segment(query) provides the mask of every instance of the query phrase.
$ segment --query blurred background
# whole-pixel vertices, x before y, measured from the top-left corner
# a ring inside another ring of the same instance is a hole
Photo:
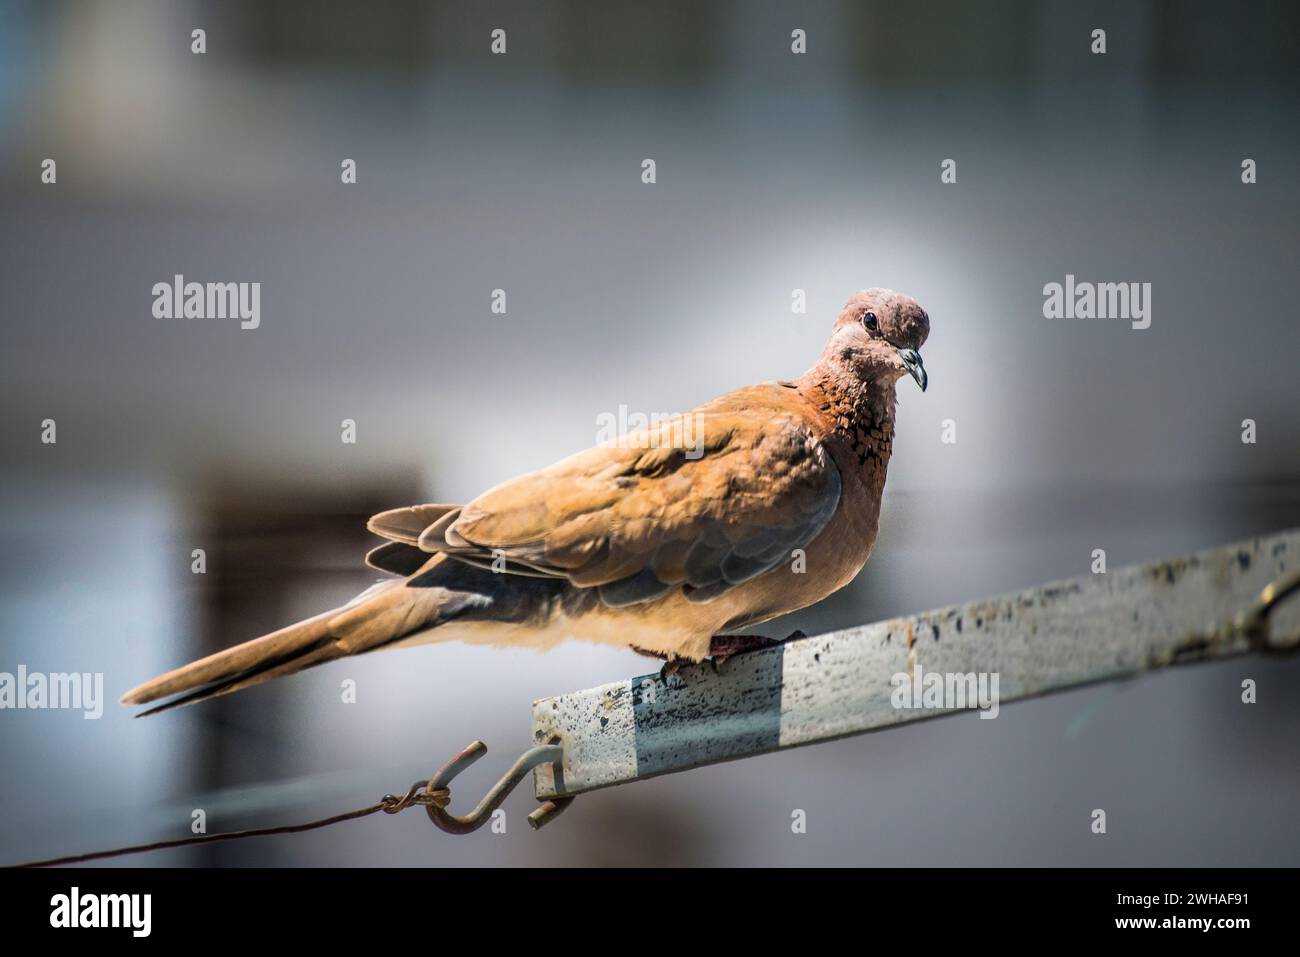
[[[601,413],[682,411],[741,384],[797,375],[817,357],[838,308],[854,289],[881,284],[913,294],[931,314],[927,394],[901,384],[898,434],[876,554],[857,581],[817,607],[766,628],[819,632],[1087,573],[1093,548],[1106,548],[1111,568],[1300,525],[1300,324],[1296,319],[1300,9],[1291,3],[598,3],[16,2],[0,2],[0,484],[0,671],[103,671],[108,705],[98,722],[71,711],[0,711],[0,862],[188,835],[192,809],[205,809],[209,831],[300,820],[367,804],[425,774],[475,737],[493,751],[456,783],[468,801],[530,743],[530,701],[655,670],[633,653],[570,643],[546,655],[448,645],[350,659],[197,707],[137,721],[115,699],[145,677],[345,601],[377,577],[362,565],[368,513],[414,502],[455,502],[594,443]],[[508,833],[451,839],[413,811],[313,833],[126,858],[125,864],[1295,865],[1300,862],[1300,664],[1246,657],[1007,706],[995,723],[960,716],[588,794],[544,832],[526,828],[527,785],[508,802]],[[1152,283],[1152,326],[1044,320],[1042,287],[1070,273],[1084,280]],[[260,281],[262,325],[153,319],[151,287],[179,273],[198,281]],[[1108,809],[1109,835],[1088,832],[1093,807]],[[1240,705],[1242,677],[1259,681],[1259,704]],[[207,550],[207,575],[191,574],[191,549]],[[808,812],[808,834],[791,834],[791,809]],[[507,30],[507,55],[489,53],[494,28]],[[1107,54],[1089,52],[1094,28],[1107,30]],[[807,290],[807,314],[791,313],[792,289]],[[1241,184],[1242,159],[1258,163],[1258,183]],[[807,31],[807,54],[789,52],[794,28]],[[1257,421],[1258,443],[1241,443],[1242,419]],[[957,160],[957,184],[939,182],[945,158]],[[57,421],[57,445],[39,441],[45,418]],[[495,288],[507,290],[507,315],[490,312]],[[357,443],[340,442],[341,420],[356,420]],[[642,159],[657,161],[657,183],[641,183]],[[43,159],[57,160],[57,183],[41,183]],[[942,420],[956,420],[957,443],[940,442]],[[191,54],[193,29],[206,30],[207,53]],[[339,182],[347,158],[357,161],[356,185]],[[341,702],[343,680],[356,680],[357,703]]]

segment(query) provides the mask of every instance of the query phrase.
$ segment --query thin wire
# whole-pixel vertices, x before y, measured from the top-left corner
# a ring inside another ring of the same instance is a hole
[[[469,815],[460,817],[444,812],[450,801],[449,781],[487,752],[487,746],[481,741],[475,741],[426,780],[416,780],[402,797],[389,794],[373,805],[306,823],[252,829],[189,837],[25,863],[16,867],[49,867],[159,850],[253,837],[303,832],[382,812],[394,814],[414,805],[425,806],[431,821],[441,829],[450,833],[463,834],[476,830],[515,787],[530,769],[547,761],[559,763],[561,751],[557,744],[534,747],[523,754]],[[545,803],[528,817],[530,825],[536,829],[555,817],[569,804],[571,799],[557,799]]]
[[[64,857],[28,862],[13,866],[23,868],[50,867],[159,850],[253,837],[304,832],[368,816],[383,811],[392,815],[414,804],[445,806],[449,801],[449,792],[445,788],[426,793],[418,793],[428,782],[417,781],[402,798],[386,794],[381,801],[373,805],[305,823],[250,829],[176,839]]]

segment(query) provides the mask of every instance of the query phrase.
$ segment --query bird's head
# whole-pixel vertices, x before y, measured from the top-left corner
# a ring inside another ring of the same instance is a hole
[[[905,375],[911,375],[924,392],[929,381],[919,351],[929,335],[929,319],[923,308],[912,298],[887,289],[873,288],[858,292],[849,299],[836,320],[826,351],[826,359],[864,380],[879,380],[886,377],[893,383]]]

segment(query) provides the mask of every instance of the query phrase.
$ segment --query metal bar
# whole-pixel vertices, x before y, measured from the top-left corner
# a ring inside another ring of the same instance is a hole
[[[1172,559],[1058,582],[1022,592],[847,629],[729,658],[715,670],[707,663],[685,668],[666,683],[655,674],[533,702],[534,741],[563,746],[563,768],[545,764],[534,771],[536,796],[544,800],[741,757],[852,735],[950,712],[893,706],[896,676],[918,673],[996,675],[1001,703],[1177,664],[1246,653],[1253,647],[1241,624],[1264,588],[1300,570],[1300,529],[1296,529]],[[1279,604],[1272,618],[1270,648],[1293,651],[1300,643],[1300,598]]]

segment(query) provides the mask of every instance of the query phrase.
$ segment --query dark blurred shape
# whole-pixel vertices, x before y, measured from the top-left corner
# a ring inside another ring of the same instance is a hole
[[[413,501],[418,485],[410,473],[381,484],[343,483],[337,488],[303,487],[246,476],[219,476],[194,499],[196,538],[207,550],[207,574],[201,578],[201,632],[188,648],[181,647],[181,658],[206,655],[287,625],[318,603],[317,611],[340,604],[380,575],[362,564],[362,556],[375,541],[365,528],[368,516],[400,502]],[[289,753],[284,735],[260,730],[274,728],[294,689],[273,682],[234,696],[215,699],[196,715],[225,732],[202,735],[203,750],[195,756],[194,783],[198,789],[215,790],[235,784],[282,779]],[[208,864],[244,860],[247,848],[218,844],[201,850]]]
[[[345,0],[280,0],[268,3],[241,3],[222,7],[233,19],[232,25],[243,37],[237,50],[259,67],[267,69],[352,69],[413,77],[426,71],[432,58],[438,5],[418,0],[386,0],[380,3],[350,3]]]
[[[571,2],[553,6],[560,43],[558,47],[561,70],[572,79],[591,84],[665,83],[671,87],[696,85],[722,69],[719,53],[726,45],[726,31],[735,8],[722,4],[704,4],[682,0],[650,4],[610,4]]]
[[[1258,0],[1246,3],[1225,3],[1212,0],[1164,0],[1154,4],[1150,31],[1153,73],[1162,80],[1173,82],[1197,81],[1210,74],[1222,80],[1283,80],[1300,76],[1300,5],[1289,0]]]
[[[997,2],[972,4],[953,0],[921,4],[877,3],[863,4],[845,3],[843,9],[854,65],[870,86],[910,87],[919,84],[944,84],[956,81],[995,84],[1024,84],[1031,79],[1034,63],[1033,48],[1039,37],[1037,29],[1041,5],[1027,0],[1001,0]]]

